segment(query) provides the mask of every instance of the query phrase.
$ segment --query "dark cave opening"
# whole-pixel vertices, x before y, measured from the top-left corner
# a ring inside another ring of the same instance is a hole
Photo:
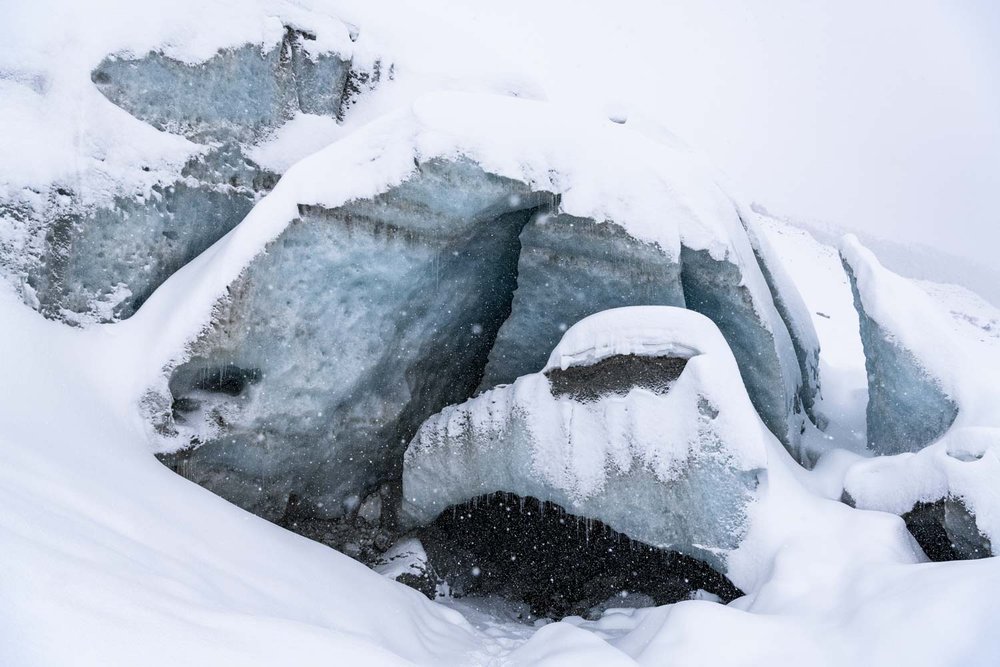
[[[478,498],[446,510],[434,522],[416,532],[427,554],[427,580],[405,582],[428,593],[428,583],[445,583],[452,596],[498,597],[528,605],[534,617],[556,619],[576,615],[595,618],[608,608],[654,606],[700,597],[728,603],[744,594],[732,582],[704,562],[676,552],[660,549],[631,539],[596,520],[572,515],[558,505],[503,492]]]

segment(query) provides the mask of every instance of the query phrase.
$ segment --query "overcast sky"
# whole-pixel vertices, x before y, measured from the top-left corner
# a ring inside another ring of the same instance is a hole
[[[551,96],[650,116],[706,154],[745,198],[760,202],[777,214],[821,220],[903,241],[931,245],[994,265],[1000,234],[1000,48],[1000,3],[989,0],[768,1],[760,2],[615,0],[611,2],[512,0],[501,3],[470,3],[438,0],[473,30],[510,35],[509,54],[533,68]]]

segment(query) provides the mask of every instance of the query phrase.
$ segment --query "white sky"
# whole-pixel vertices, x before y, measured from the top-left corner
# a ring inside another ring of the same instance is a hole
[[[741,2],[714,0],[694,2],[536,0],[472,3],[455,0],[428,0],[427,11],[447,15],[450,26],[501,42],[500,48],[542,81],[550,97],[605,109],[622,109],[654,119],[708,156],[745,198],[761,202],[776,214],[826,221],[904,242],[917,242],[976,259],[990,268],[1000,240],[1000,214],[995,203],[1000,185],[1000,3],[984,0],[862,2],[858,0]]]

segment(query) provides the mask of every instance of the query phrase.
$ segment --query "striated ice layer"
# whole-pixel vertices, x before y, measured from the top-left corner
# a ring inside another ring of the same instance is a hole
[[[435,161],[422,166],[419,175],[385,194],[332,209],[300,205],[300,214],[231,287],[228,302],[219,310],[213,328],[195,344],[192,357],[174,371],[169,384],[174,402],[172,422],[161,426],[198,447],[168,458],[182,473],[236,503],[268,517],[280,517],[293,494],[317,515],[337,515],[347,500],[394,476],[403,448],[427,416],[474,393],[496,332],[510,311],[518,249],[517,234],[545,196],[529,194],[522,184],[487,174],[471,163]]]
[[[925,363],[900,342],[898,334],[882,324],[870,314],[867,304],[894,298],[892,294],[877,294],[867,292],[877,288],[876,284],[858,276],[856,251],[846,245],[842,257],[851,285],[860,322],[861,339],[864,346],[869,394],[867,410],[867,433],[869,449],[879,454],[893,454],[918,451],[940,438],[954,422],[958,414],[958,405],[943,389],[941,379],[934,376]]]
[[[746,396],[735,361],[718,329],[707,318],[691,311],[669,307],[638,307],[609,310],[587,318],[569,329],[542,372],[523,376],[511,385],[491,390],[462,404],[449,407],[425,422],[405,453],[403,473],[403,518],[410,526],[428,523],[447,508],[496,491],[556,503],[575,515],[596,519],[633,539],[704,560],[725,573],[727,553],[737,548],[747,528],[747,507],[753,500],[766,463],[766,434]],[[577,378],[590,388],[606,387],[597,398],[572,393],[574,379],[565,373],[590,367]],[[646,358],[652,368],[643,376],[635,371]],[[650,378],[659,374],[666,381],[650,383]]]

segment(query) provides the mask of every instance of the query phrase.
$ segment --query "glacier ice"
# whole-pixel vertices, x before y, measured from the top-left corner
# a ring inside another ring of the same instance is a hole
[[[212,270],[198,285],[214,284],[222,297],[194,343],[185,340],[171,361],[170,389],[152,402],[163,450],[180,450],[163,456],[176,470],[241,505],[270,518],[282,516],[292,495],[321,516],[339,516],[348,500],[386,482],[398,484],[402,449],[427,417],[482,390],[538,370],[565,327],[601,308],[648,303],[684,305],[715,318],[736,357],[754,404],[781,439],[793,443],[803,420],[795,405],[800,379],[789,334],[775,309],[733,205],[704,177],[664,191],[663,179],[691,179],[691,172],[662,173],[678,156],[640,165],[622,143],[636,139],[616,125],[586,129],[599,145],[608,132],[607,160],[545,163],[574,135],[561,127],[562,117],[544,104],[500,98],[441,95],[422,99],[414,107],[372,124],[300,164],[213,253],[236,247],[243,258],[225,271]],[[492,126],[519,132],[494,146]],[[325,176],[349,171],[355,177],[347,182]]]
[[[840,252],[851,279],[860,319],[869,380],[868,428],[870,447],[880,456],[856,462],[847,469],[844,479],[844,494],[855,506],[903,515],[930,555],[937,558],[973,558],[990,554],[1000,538],[995,480],[1000,471],[1000,430],[996,411],[1000,395],[993,378],[1000,367],[1000,347],[994,337],[984,336],[978,321],[997,319],[996,310],[984,303],[971,301],[954,290],[908,280],[885,269],[855,237],[845,237]]]
[[[204,62],[193,64],[177,60],[159,52],[151,52],[140,58],[116,55],[106,58],[91,74],[92,81],[110,101],[158,129],[186,136],[201,143],[224,141],[255,143],[290,119],[297,111],[338,117],[345,102],[344,94],[350,71],[350,60],[334,53],[311,53],[309,47],[312,37],[309,33],[288,27],[280,41],[266,50],[256,43],[225,49]]]
[[[522,376],[511,385],[493,389],[426,420],[406,451],[403,469],[403,521],[409,525],[427,524],[448,508],[480,496],[503,492],[554,503],[576,515],[595,519],[639,542],[698,558],[725,573],[727,553],[737,548],[746,530],[747,506],[754,500],[766,462],[765,447],[756,414],[747,399],[733,356],[717,328],[706,317],[685,309],[653,306],[613,309],[586,318],[568,330],[541,373]],[[604,374],[624,384],[621,372],[631,373],[642,364],[622,363],[619,357],[635,355],[654,364],[659,357],[686,361],[648,371],[663,381],[630,388],[626,394],[615,388],[595,400],[554,392],[551,374],[611,361]]]
[[[635,238],[617,224],[545,212],[532,219],[521,232],[519,239],[521,248],[517,269],[517,288],[514,293],[511,315],[500,329],[481,383],[482,390],[510,383],[520,376],[539,371],[544,366],[549,353],[569,326],[589,315],[611,308],[634,305],[653,305],[684,306],[684,298],[680,281],[680,262],[658,246]]]
[[[50,318],[75,321],[123,319],[129,317],[164,280],[232,229],[275,182],[278,176],[260,168],[229,146],[189,161],[177,183],[154,186],[146,197],[116,197],[112,206],[86,210],[70,195],[50,204],[46,225],[42,260],[28,270],[26,280],[38,302],[38,310]]]
[[[199,145],[173,182],[158,182],[144,193],[122,192],[105,203],[89,203],[72,187],[62,187],[38,210],[26,214],[37,219],[38,257],[24,272],[25,291],[30,291],[29,301],[46,316],[71,322],[110,321],[129,317],[164,280],[236,226],[281,176],[249,159],[248,149],[265,140],[299,113],[340,119],[359,94],[374,86],[383,75],[380,62],[369,68],[353,68],[349,57],[311,47],[316,38],[306,31],[286,28],[282,39],[270,47],[254,44],[223,49],[204,62],[188,63],[153,50],[140,58],[127,54],[107,56],[91,73],[93,83],[109,101],[159,130],[181,135]]]
[[[764,215],[752,209],[741,212],[741,217],[747,230],[757,262],[773,298],[775,307],[787,329],[794,349],[802,381],[799,396],[803,408],[817,426],[823,427],[826,419],[816,411],[816,403],[820,396],[819,360],[820,348],[818,337],[807,308],[798,289],[785,268],[780,257],[765,234],[760,233],[757,227],[759,219]]]
[[[175,369],[170,380],[174,416],[165,427],[197,446],[167,458],[182,473],[242,506],[268,517],[281,517],[292,493],[298,495],[318,516],[341,514],[344,501],[394,477],[402,449],[425,417],[474,393],[495,333],[509,313],[518,251],[517,236],[534,209],[551,198],[526,192],[523,184],[492,176],[468,162],[432,161],[420,167],[420,175],[382,195],[332,209],[300,205],[299,216],[229,288],[229,297],[216,313],[213,328],[194,344],[190,359]]]
[[[799,403],[799,392],[802,382],[790,337],[776,311],[769,324],[758,315],[759,300],[755,300],[744,269],[730,261],[716,259],[706,250],[699,250],[681,246],[682,280],[686,307],[707,316],[718,326],[731,348],[752,402],[766,425],[784,443],[794,448],[803,428],[802,410]]]
[[[894,296],[890,294],[877,294],[878,285],[871,278],[867,260],[855,242],[848,240],[843,247],[842,253],[845,269],[849,277],[859,317],[868,377],[867,433],[869,449],[880,454],[892,454],[918,451],[942,436],[958,416],[958,404],[944,391],[940,378],[934,376],[926,364],[901,342],[891,320],[880,322],[872,312],[872,307]]]
[[[763,277],[754,256],[741,248],[743,229],[730,229],[726,257],[717,260],[710,250],[692,248],[683,241],[684,218],[663,223],[680,228],[679,252],[635,238],[616,224],[548,213],[535,216],[520,234],[521,249],[511,317],[501,327],[480,387],[485,390],[542,368],[547,354],[570,324],[604,309],[636,305],[684,306],[712,318],[730,344],[754,404],[768,426],[784,443],[795,446],[802,426],[800,393],[808,397],[810,408],[816,382],[815,363],[816,345],[795,343],[816,339],[803,336],[791,338],[769,297],[751,287]],[[801,360],[796,368],[791,365],[796,356]]]

